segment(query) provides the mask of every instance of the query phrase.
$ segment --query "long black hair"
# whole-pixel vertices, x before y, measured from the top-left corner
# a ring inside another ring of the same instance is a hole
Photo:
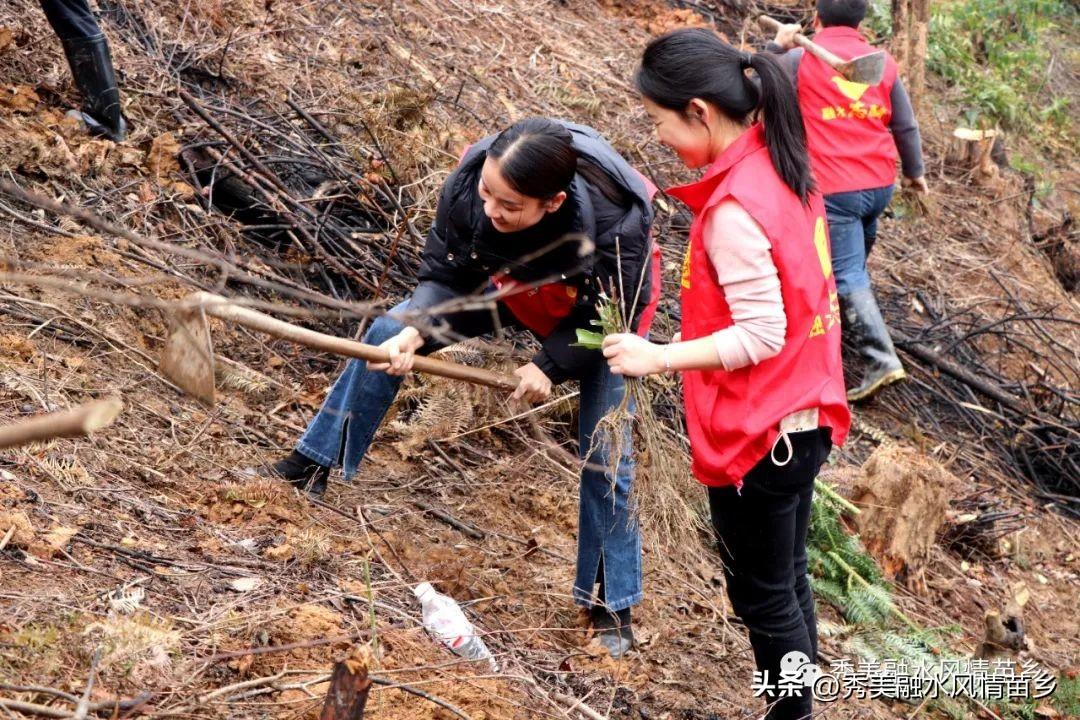
[[[698,98],[710,103],[736,122],[745,122],[750,114],[760,109],[766,142],[773,165],[780,177],[805,204],[813,187],[804,127],[792,79],[775,59],[767,54],[738,51],[711,31],[703,28],[675,30],[652,40],[647,46],[635,75],[635,84],[642,95],[662,107],[684,113],[691,100]],[[744,72],[752,68],[760,79],[760,87]]]
[[[488,156],[498,160],[501,173],[509,185],[524,196],[546,200],[569,188],[575,174],[579,174],[611,201],[619,205],[625,205],[625,195],[606,171],[580,156],[574,146],[571,132],[561,123],[545,117],[531,117],[519,121],[502,131],[487,150]]]

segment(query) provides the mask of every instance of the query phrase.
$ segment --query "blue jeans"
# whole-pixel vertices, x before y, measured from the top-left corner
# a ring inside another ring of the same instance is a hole
[[[856,290],[869,288],[871,284],[867,268],[867,258],[876,239],[878,218],[890,202],[894,190],[893,186],[832,194],[824,197],[828,220],[833,267],[839,295],[847,295]]]
[[[628,435],[625,455],[619,460],[614,485],[606,472],[608,447],[601,445],[585,461],[581,476],[576,580],[572,596],[579,605],[593,605],[598,572],[602,567],[605,605],[614,612],[635,605],[643,599],[640,530],[629,508],[629,495],[635,469]],[[402,384],[402,379],[382,372],[369,372],[364,361],[351,360],[333,385],[323,405],[297,444],[297,452],[329,468],[341,464],[346,478],[351,478],[356,472],[376,432]],[[592,436],[599,419],[620,403],[626,390],[623,378],[611,374],[605,359],[597,352],[597,359],[580,377],[579,447],[583,458],[590,448]],[[373,322],[364,337],[364,343],[378,345],[403,330],[402,313],[423,309],[455,297],[453,290],[434,283],[421,283],[413,296]],[[454,339],[484,334],[514,321],[502,305],[497,312],[475,311],[439,318]],[[440,343],[430,343],[420,350],[423,355],[436,349]]]

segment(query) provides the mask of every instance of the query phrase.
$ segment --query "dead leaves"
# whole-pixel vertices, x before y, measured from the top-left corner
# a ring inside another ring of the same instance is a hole
[[[4,334],[0,334],[0,357],[12,360],[18,360],[22,362],[33,362],[38,356],[38,350],[33,341],[20,334],[14,333],[8,333]]]
[[[153,139],[146,160],[146,168],[152,177],[159,182],[178,172],[180,168],[178,157],[181,148],[172,132],[167,132]]]
[[[11,511],[0,511],[0,549],[7,547],[20,548],[41,559],[49,559],[66,547],[79,530],[75,528],[54,523],[44,534],[37,533],[28,515],[19,509]]]
[[[14,112],[28,114],[34,112],[41,100],[37,94],[31,87],[22,85],[8,86],[0,94],[0,107]],[[4,38],[0,34],[0,45]],[[7,31],[9,39],[11,31]]]
[[[146,170],[159,186],[175,193],[183,200],[192,200],[195,196],[194,188],[187,183],[177,179],[180,174],[180,165],[178,157],[181,151],[181,146],[172,132],[166,132],[154,139],[146,156]]]

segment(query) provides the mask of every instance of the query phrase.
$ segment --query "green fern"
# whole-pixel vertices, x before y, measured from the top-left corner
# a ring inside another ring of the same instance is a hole
[[[865,588],[850,589],[844,598],[841,609],[845,617],[853,624],[857,626],[873,626],[880,625],[887,616],[882,616],[874,599]]]
[[[817,577],[811,577],[811,586],[816,595],[822,600],[834,606],[839,607],[843,605],[847,593],[845,588],[840,584],[834,581]]]
[[[863,663],[889,660],[907,663],[912,672],[919,666],[934,668],[949,655],[941,649],[946,647],[944,635],[957,632],[958,627],[921,628],[898,609],[892,589],[875,561],[862,547],[857,535],[849,534],[842,516],[857,513],[857,509],[819,481],[813,502],[807,541],[808,571],[812,588],[819,600],[836,608],[847,623],[840,633],[846,652]],[[970,709],[963,701],[947,698],[933,699],[928,705],[956,719],[970,717]],[[907,629],[897,629],[897,621],[903,622]]]

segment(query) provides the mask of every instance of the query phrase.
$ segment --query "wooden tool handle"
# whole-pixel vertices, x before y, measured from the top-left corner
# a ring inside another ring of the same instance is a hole
[[[389,362],[389,354],[375,346],[310,330],[277,319],[252,309],[233,304],[226,298],[209,293],[199,292],[192,295],[191,300],[200,304],[207,314],[225,320],[292,342],[317,350],[378,363]],[[516,377],[428,357],[416,357],[412,368],[416,371],[505,390],[515,390],[520,382]]]
[[[0,427],[0,449],[6,449],[34,442],[57,438],[78,437],[88,435],[111,424],[122,409],[122,402],[117,398],[89,402],[71,409],[37,416],[12,425]]]
[[[840,70],[846,65],[846,61],[812,41],[801,33],[795,33],[794,42],[801,47],[835,69]],[[777,33],[783,24],[768,15],[759,15],[758,20],[759,24],[766,29]]]

